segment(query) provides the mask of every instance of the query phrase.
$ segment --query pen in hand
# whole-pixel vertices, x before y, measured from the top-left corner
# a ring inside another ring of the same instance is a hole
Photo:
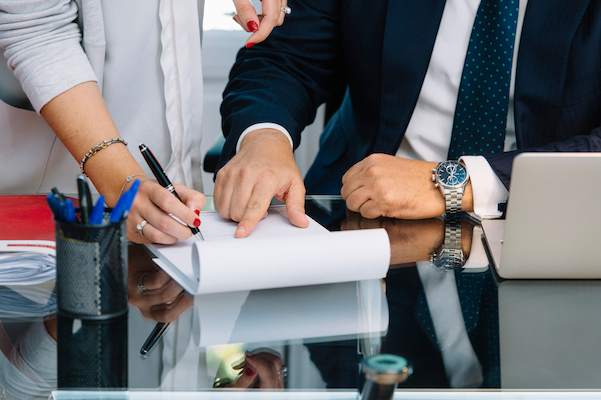
[[[160,165],[148,147],[144,144],[140,144],[139,149],[152,172],[160,185],[164,187],[168,190],[177,198],[183,203],[183,202],[177,193],[173,185]],[[199,229],[195,227],[189,227],[193,235],[199,240],[204,240],[204,239]]]

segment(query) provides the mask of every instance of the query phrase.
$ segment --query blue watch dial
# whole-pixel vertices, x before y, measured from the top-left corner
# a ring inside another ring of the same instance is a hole
[[[464,166],[457,162],[451,161],[440,163],[436,171],[438,177],[441,184],[447,186],[460,186],[464,184],[468,177],[467,171]]]

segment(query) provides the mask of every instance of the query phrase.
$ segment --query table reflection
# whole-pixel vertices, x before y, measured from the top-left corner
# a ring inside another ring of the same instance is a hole
[[[398,354],[412,363],[414,373],[400,388],[597,388],[598,356],[595,351],[601,316],[597,306],[600,281],[531,281],[498,283],[482,258],[479,228],[471,219],[462,220],[462,249],[469,258],[464,270],[439,271],[429,263],[430,255],[440,247],[444,237],[444,221],[440,219],[409,221],[385,219],[367,220],[346,211],[343,202],[318,200],[307,203],[308,213],[330,230],[365,229],[383,227],[388,232],[391,245],[391,268],[384,280],[217,294],[192,297],[156,266],[143,246],[131,245],[129,251],[128,287],[129,303],[129,363],[130,387],[157,390],[194,390],[214,388],[275,389],[361,388],[363,383],[359,367],[361,359],[377,353]],[[35,285],[15,287],[0,286],[0,386],[6,399],[46,398],[57,385],[55,297],[51,283],[41,288]],[[156,322],[172,322],[163,339],[146,361],[139,358],[140,348]],[[141,293],[138,286],[144,273],[144,286],[149,289]],[[309,381],[312,370],[317,376]]]

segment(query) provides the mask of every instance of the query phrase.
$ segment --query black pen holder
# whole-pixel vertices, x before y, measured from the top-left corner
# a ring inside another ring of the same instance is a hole
[[[56,280],[57,312],[64,317],[92,320],[104,320],[120,316],[127,312],[127,244],[125,219],[115,223],[108,223],[108,212],[104,223],[99,225],[89,225],[56,221],[57,276]]]
[[[106,320],[95,320],[73,319],[64,317],[59,314],[57,323],[58,349],[57,367],[58,389],[100,389],[104,388],[121,389],[126,389],[128,385],[128,314]]]
[[[103,224],[95,225],[55,221],[56,237],[57,272],[56,283],[58,326],[58,388],[127,388],[128,311],[127,300],[127,255],[126,220],[113,223],[108,222],[109,212],[106,212]]]

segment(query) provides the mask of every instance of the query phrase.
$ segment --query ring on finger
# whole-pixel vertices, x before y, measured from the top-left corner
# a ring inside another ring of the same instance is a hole
[[[139,234],[143,237],[145,237],[145,235],[143,233],[143,229],[148,223],[148,222],[145,218],[142,222],[136,225],[136,229],[137,229]]]
[[[285,13],[286,14],[291,14],[291,8],[287,6],[283,7],[281,7],[281,11]]]
[[[140,295],[144,295],[147,290],[149,290],[144,287],[144,279],[146,275],[146,273],[143,273],[140,277],[138,282],[138,286],[137,287],[140,294]]]

